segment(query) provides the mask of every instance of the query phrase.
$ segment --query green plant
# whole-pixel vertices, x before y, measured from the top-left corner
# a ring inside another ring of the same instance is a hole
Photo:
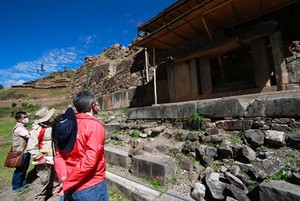
[[[23,107],[27,107],[28,105],[28,103],[22,103],[21,106]]]
[[[220,169],[221,165],[222,164],[212,164],[211,167],[212,171],[215,172],[216,172]]]
[[[249,184],[252,186],[255,186],[257,183],[257,181],[255,180],[249,180]]]
[[[119,130],[113,130],[113,132],[111,133],[116,134],[121,134],[121,131]]]
[[[177,184],[180,180],[177,175],[174,175],[171,179],[170,183],[171,182],[173,184]]]
[[[133,130],[131,136],[135,138],[136,138],[140,137],[141,131],[139,130]]]
[[[228,159],[224,160],[224,161],[226,165],[230,166],[234,165],[234,162],[236,162],[232,159]]]
[[[17,105],[18,104],[14,102],[10,105],[13,107],[16,107]]]
[[[162,182],[156,179],[152,181],[151,184],[154,188],[159,189],[163,186]]]
[[[238,134],[238,136],[234,136],[230,135],[229,137],[228,135],[228,138],[231,144],[234,145],[239,144],[237,143],[239,142],[241,138]]]
[[[111,190],[107,193],[109,193],[109,200],[112,201],[128,201],[130,200],[126,198],[124,194],[118,191],[112,190]]]
[[[184,119],[179,117],[176,117],[174,121],[175,122],[183,122]]]
[[[220,145],[221,141],[212,141],[208,143],[207,144],[207,145],[213,147],[218,147],[216,146]]]
[[[287,181],[291,179],[292,175],[291,177],[291,174],[288,174],[286,170],[282,168],[279,171],[274,174],[270,175],[269,175],[265,178],[272,180],[283,180]]]
[[[126,109],[122,109],[120,112],[125,115],[128,115],[128,108],[124,108]]]
[[[195,147],[198,148],[201,146],[201,143],[198,141],[195,142]]]
[[[197,102],[195,111],[192,114],[188,119],[188,124],[189,122],[190,129],[195,130],[199,130],[201,129],[201,125],[203,118],[203,117],[199,112],[200,103],[198,100]]]
[[[122,145],[123,144],[122,141],[113,140],[110,140],[106,141],[106,142],[116,146]]]

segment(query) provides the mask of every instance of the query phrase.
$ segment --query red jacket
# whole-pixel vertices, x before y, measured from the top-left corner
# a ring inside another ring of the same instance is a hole
[[[57,174],[59,181],[63,176],[67,176],[67,178],[63,183],[63,188],[64,192],[78,190],[82,190],[92,186],[101,182],[105,179],[106,159],[104,154],[104,150],[105,130],[101,122],[95,118],[85,113],[80,113],[76,115],[78,127],[77,138],[73,149],[71,152],[65,153],[56,150],[55,163],[54,163]]]

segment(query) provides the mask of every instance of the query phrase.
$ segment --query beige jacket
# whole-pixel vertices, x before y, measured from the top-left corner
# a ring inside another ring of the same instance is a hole
[[[24,153],[28,152],[27,151],[26,148],[28,140],[28,138],[24,137],[23,137],[19,135],[14,132],[17,127],[22,127],[27,130],[25,126],[23,124],[19,123],[17,123],[13,129],[12,132],[12,145],[14,150],[19,151],[23,151],[25,147],[25,149]]]
[[[27,149],[31,154],[31,156],[35,162],[36,161],[41,160],[42,156],[52,156],[53,151],[52,146],[52,128],[50,127],[46,128],[45,131],[44,136],[41,142],[39,142],[38,137],[42,128],[40,125],[33,125],[33,127],[30,133]]]

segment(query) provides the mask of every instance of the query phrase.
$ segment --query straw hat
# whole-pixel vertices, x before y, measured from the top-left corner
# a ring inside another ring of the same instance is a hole
[[[33,122],[35,123],[33,124],[37,124],[48,121],[53,115],[55,110],[54,109],[53,107],[50,111],[46,108],[42,108],[42,109],[36,112],[35,115],[39,118]]]

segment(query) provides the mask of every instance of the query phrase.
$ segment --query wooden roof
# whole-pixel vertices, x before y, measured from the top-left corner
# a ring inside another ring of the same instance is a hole
[[[209,37],[212,42],[214,39],[214,34],[229,27],[240,24],[290,4],[299,0],[177,0],[176,2],[167,8],[144,24],[138,27],[138,31],[144,31],[142,38],[134,44],[141,47],[150,48],[155,47],[162,50],[170,50],[174,48],[179,47],[196,39],[203,37]]]

